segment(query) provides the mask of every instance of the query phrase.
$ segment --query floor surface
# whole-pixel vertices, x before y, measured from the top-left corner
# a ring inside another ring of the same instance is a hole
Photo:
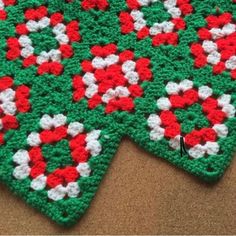
[[[97,193],[88,211],[73,228],[66,229],[57,225],[44,216],[40,213],[28,206],[21,200],[10,193],[5,186],[0,185],[0,209],[1,213],[0,222],[0,234],[236,234],[236,160],[234,160],[224,176],[217,184],[212,185],[208,185],[166,162],[149,154],[141,149],[128,139],[124,139],[120,146],[116,156],[114,157],[108,172],[103,180]]]

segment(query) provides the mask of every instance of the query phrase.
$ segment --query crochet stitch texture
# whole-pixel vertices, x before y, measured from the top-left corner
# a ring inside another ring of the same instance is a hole
[[[66,0],[0,0],[0,152],[0,180],[10,187],[14,193],[58,223],[64,225],[72,225],[80,218],[88,207],[114,155],[122,137],[129,136],[143,148],[206,181],[216,181],[221,177],[232,159],[236,138],[236,120],[235,116],[236,94],[236,0]],[[181,156],[182,143],[187,151]]]

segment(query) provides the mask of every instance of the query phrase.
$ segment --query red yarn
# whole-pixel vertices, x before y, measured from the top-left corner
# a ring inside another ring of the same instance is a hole
[[[57,142],[65,138],[66,138],[67,134],[67,128],[63,126],[62,126],[55,128],[55,130],[53,132],[53,141],[56,142]]]
[[[185,100],[185,104],[189,105],[189,106],[197,102],[199,98],[198,95],[197,91],[193,89],[188,89],[190,90],[185,91],[183,95],[183,99]]]
[[[169,125],[165,128],[165,134],[164,132],[165,137],[170,138],[174,138],[178,135],[180,134],[181,130],[180,124],[176,123],[173,123]]]
[[[181,18],[174,18],[173,20],[172,18],[172,22],[175,26],[176,31],[177,30],[181,30],[185,29],[186,25],[184,20]]]
[[[177,119],[175,115],[174,115],[172,111],[168,111],[169,110],[165,111],[162,111],[160,115],[160,117],[161,121],[164,126],[168,126],[174,123],[177,123]]]
[[[149,31],[148,27],[143,27],[139,32],[138,30],[137,37],[139,39],[143,39],[148,36],[149,36]]]
[[[216,99],[210,97],[208,98],[207,99],[203,101],[202,106],[204,112],[209,113],[216,109],[218,105],[218,103]]]
[[[42,155],[41,148],[39,147],[34,147],[30,149],[29,152],[30,160],[33,164],[44,160],[43,156]]]
[[[86,134],[80,134],[78,135],[71,140],[69,146],[70,144],[70,148],[73,150],[79,147],[84,147],[86,144],[86,139],[85,141],[86,137]]]
[[[231,14],[227,12],[226,12],[222,14],[218,17],[218,19],[221,26],[222,26],[231,22],[232,20],[232,14]]]
[[[223,111],[219,110],[214,110],[212,111],[211,111],[207,117],[210,122],[214,125],[215,124],[219,124],[223,123],[224,119],[226,118],[226,114]]]
[[[11,48],[13,49],[8,50],[6,54],[6,58],[9,60],[13,60],[17,59],[20,55],[20,49],[16,48]]]
[[[205,66],[207,63],[207,59],[205,55],[198,55],[195,59],[194,66],[195,64],[195,67],[199,68]]]
[[[51,25],[53,26],[57,25],[57,24],[62,22],[64,18],[62,14],[60,13],[55,13],[51,15],[50,20]]]
[[[82,62],[81,65],[83,71],[86,72],[92,72],[94,70],[92,64],[92,62],[87,60],[86,60]]]
[[[82,6],[84,10],[89,10],[97,7],[97,8],[101,10],[105,10],[109,5],[107,1],[108,0],[84,0],[81,2],[81,6]]]
[[[134,25],[132,16],[127,12],[121,12],[119,17],[121,24],[121,32],[125,34],[127,34],[133,31],[134,31]]]
[[[129,8],[132,9],[138,9],[140,6],[137,0],[126,0],[126,2]]]
[[[203,55],[204,55],[204,50],[201,44],[197,43],[195,43],[191,45],[190,50],[191,48],[191,52],[194,56]]]
[[[19,112],[20,112],[24,113],[29,111],[31,107],[29,100],[25,98],[23,98],[21,99],[16,101],[16,106]]]
[[[47,184],[50,188],[54,188],[59,185],[63,183],[63,177],[60,175],[62,175],[61,170],[58,170],[54,171],[51,175],[50,173],[47,177]]]
[[[16,0],[3,0],[3,1],[6,6],[13,5],[16,3]]]
[[[236,69],[235,69],[231,71],[231,75],[232,79],[236,79]]]
[[[203,141],[207,142],[208,141],[212,142],[216,141],[217,137],[217,135],[215,131],[211,128],[203,128],[203,130],[202,128],[200,132],[203,140]]]
[[[199,29],[198,34],[199,38],[203,40],[210,40],[212,36],[211,35],[211,34],[208,29],[204,28],[200,28],[202,29]]]
[[[44,173],[46,169],[46,163],[43,161],[39,161],[35,163],[31,168],[30,174],[31,178],[35,179],[36,178],[40,175],[43,174],[44,174]]]
[[[17,129],[19,125],[17,120],[16,117],[9,115],[5,115],[2,119],[2,124],[4,129],[6,130],[13,129]]]
[[[23,61],[23,65],[24,67],[28,67],[32,65],[35,65],[37,60],[36,56],[32,56],[34,55],[30,56],[24,59]]]
[[[206,20],[209,28],[219,28],[220,26],[220,22],[217,16],[211,15],[207,17]]]
[[[0,77],[0,91],[6,90],[8,88],[12,87],[13,83],[13,79],[11,77],[5,76],[4,77]]]
[[[74,161],[74,162],[78,164],[83,162],[87,162],[88,158],[89,158],[89,154],[87,150],[83,147],[78,147],[72,151],[71,155]]]
[[[63,65],[61,63],[57,62],[53,62],[49,63],[49,72],[50,72],[55,75],[57,76],[61,74],[62,74],[63,70]]]
[[[18,48],[19,50],[20,46],[19,42],[17,38],[16,38],[11,37],[7,39],[7,46],[11,49]]]
[[[0,20],[6,20],[7,18],[7,14],[4,10],[0,10]]]
[[[102,103],[102,100],[100,95],[97,94],[95,95],[90,99],[89,99],[88,103],[88,107],[91,109],[93,109],[98,106],[98,105]]]
[[[29,32],[26,26],[26,24],[22,23],[24,24],[18,24],[16,27],[16,33],[22,35],[27,35]]]
[[[197,131],[198,130],[193,130],[193,131],[185,136],[185,142],[187,145],[192,147],[200,143],[201,139],[201,132]]]
[[[213,66],[213,73],[216,74],[220,74],[226,69],[225,64],[224,62],[219,62],[219,63]]]
[[[130,92],[133,97],[141,97],[143,94],[143,89],[138,85],[130,85],[132,86],[128,86],[130,87],[128,88]]]
[[[191,5],[192,4],[183,4],[179,6],[180,9],[183,15],[186,15],[192,13],[193,9]]]
[[[76,169],[75,167],[69,167],[71,166],[67,167],[63,170],[63,174],[64,180],[66,183],[74,182],[78,179],[79,175],[79,174]]]
[[[120,63],[121,61],[122,63],[128,60],[133,60],[134,58],[134,53],[133,52],[129,50],[126,50],[122,52],[119,54]],[[137,68],[138,67],[137,62],[138,64],[139,59],[136,63]]]
[[[185,104],[185,100],[182,96],[178,95],[171,95],[169,99],[173,108],[184,108]]]
[[[40,139],[43,143],[47,144],[55,142],[54,141],[54,136],[53,131],[49,130],[45,130],[41,132],[40,135]]]
[[[73,56],[73,50],[71,46],[69,45],[61,45],[59,49],[61,52],[63,57],[65,58],[69,58]]]

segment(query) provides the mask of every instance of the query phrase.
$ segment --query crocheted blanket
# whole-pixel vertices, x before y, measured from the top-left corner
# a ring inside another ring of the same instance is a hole
[[[88,207],[114,155],[122,137],[128,136],[146,150],[207,181],[219,180],[232,159],[236,138],[236,121],[235,117],[236,93],[236,0],[230,0],[49,0],[0,0],[0,145],[0,180],[10,187],[16,194],[60,224],[73,225]],[[138,171],[151,171],[143,169]]]

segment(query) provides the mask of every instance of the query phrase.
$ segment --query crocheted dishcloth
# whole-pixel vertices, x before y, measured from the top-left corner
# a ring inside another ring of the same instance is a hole
[[[217,181],[231,161],[236,140],[236,121],[235,116],[236,92],[236,1],[227,0],[68,0],[0,0],[0,140],[0,180],[10,187],[12,191],[58,223],[64,225],[73,225],[88,207],[110,163],[123,136],[129,136],[143,148],[206,181]]]

